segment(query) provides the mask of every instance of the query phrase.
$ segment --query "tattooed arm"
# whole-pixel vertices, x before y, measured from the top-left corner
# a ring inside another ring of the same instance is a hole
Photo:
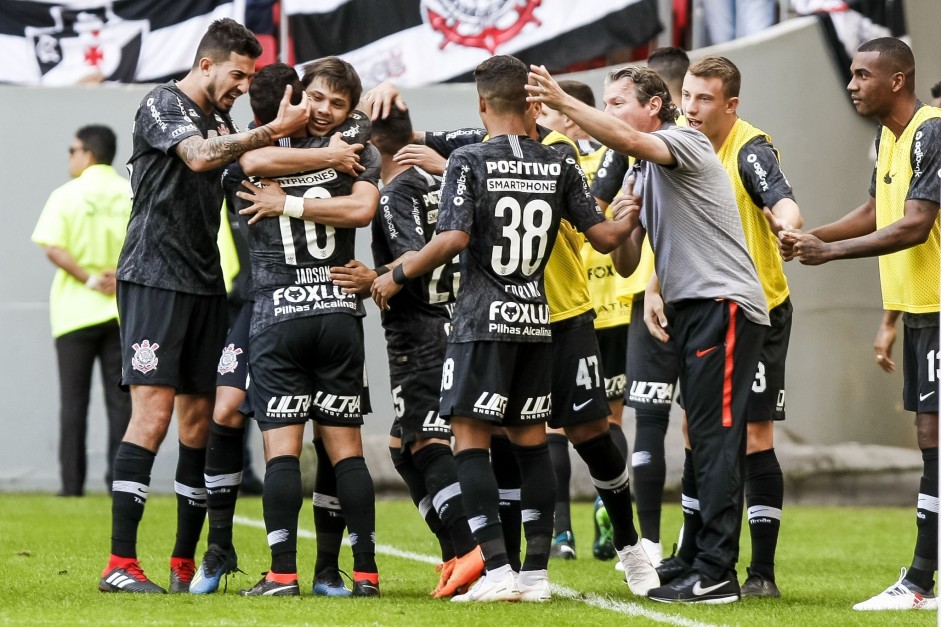
[[[270,145],[280,138],[289,136],[306,126],[309,116],[308,99],[303,97],[297,106],[290,103],[292,87],[288,86],[281,101],[277,118],[268,124],[241,133],[212,137],[207,139],[197,136],[190,136],[176,145],[176,152],[193,172],[208,171],[230,163],[249,150]]]

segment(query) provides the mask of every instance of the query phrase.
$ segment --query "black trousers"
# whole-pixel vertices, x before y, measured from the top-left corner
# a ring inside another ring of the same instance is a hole
[[[59,444],[61,495],[76,496],[83,495],[87,469],[86,440],[88,422],[87,417],[94,360],[99,361],[105,398],[108,427],[106,486],[110,492],[114,457],[129,423],[131,411],[131,402],[129,393],[120,389],[122,355],[118,323],[113,321],[73,331],[55,339],[58,362],[60,393]]]
[[[749,321],[737,304],[731,301],[695,300],[678,304],[672,324],[673,340],[677,342],[680,387],[685,409],[703,525],[697,537],[698,553],[693,565],[695,570],[718,580],[729,570],[734,569],[738,558],[743,505],[747,402],[756,371],[766,327]]]

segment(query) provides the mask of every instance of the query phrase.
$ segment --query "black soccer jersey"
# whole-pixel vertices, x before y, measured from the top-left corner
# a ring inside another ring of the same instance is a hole
[[[490,341],[550,341],[549,314],[543,283],[543,272],[556,236],[560,219],[566,218],[582,231],[604,220],[591,195],[576,161],[526,136],[497,136],[484,143],[463,147],[452,153],[447,165],[437,231],[460,230],[470,233],[469,247],[460,256],[461,284],[452,324],[451,342]]]
[[[361,298],[355,295],[344,294],[329,278],[330,266],[343,265],[354,258],[355,229],[330,226],[281,215],[277,218],[266,218],[249,226],[253,279],[256,291],[256,301],[251,330],[252,336],[272,324],[295,318],[332,313],[346,313],[356,316],[365,316]],[[361,153],[361,163],[366,169],[355,178],[330,168],[270,178],[278,182],[287,195],[309,198],[326,198],[350,195],[354,183],[364,181],[377,185],[379,180],[380,158],[377,150],[369,144]],[[296,149],[325,147],[329,142],[330,136],[292,139],[291,145]],[[350,135],[348,141],[359,142],[365,141]]]
[[[457,148],[482,142],[487,134],[486,130],[482,128],[463,128],[449,131],[442,131],[426,132],[424,140],[426,145],[430,147],[443,156],[448,157]]]
[[[738,158],[738,169],[743,184],[754,204],[759,207],[772,207],[784,198],[794,199],[793,191],[780,166],[776,150],[764,137],[756,137],[740,150]]]
[[[591,188],[592,194],[600,200],[610,204],[622,187],[623,181],[628,171],[628,158],[611,149],[607,149],[593,180]]]
[[[451,310],[458,290],[460,278],[458,263],[456,258],[425,275],[409,281],[403,290],[390,300],[390,309],[382,312],[382,321],[387,342],[390,370],[427,368],[440,365],[443,360]],[[441,193],[441,179],[418,168],[409,168],[383,187],[378,210],[372,224],[372,251],[376,267],[389,263],[408,251],[418,251],[433,237],[438,218]]]
[[[225,294],[225,290],[216,240],[219,226],[223,194],[221,179],[222,167],[205,172],[194,172],[175,154],[175,146],[190,136],[213,137],[238,131],[227,114],[220,113],[206,114],[172,82],[156,87],[144,97],[135,116],[132,154],[127,164],[133,193],[133,205],[125,242],[118,264],[117,279],[157,288],[203,295]]]

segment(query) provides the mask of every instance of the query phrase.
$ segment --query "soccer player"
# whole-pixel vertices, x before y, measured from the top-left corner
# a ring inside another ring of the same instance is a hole
[[[381,308],[410,278],[423,275],[460,252],[462,285],[457,299],[442,379],[441,415],[450,419],[454,437],[459,479],[469,520],[486,562],[487,572],[466,594],[455,596],[453,601],[549,600],[547,568],[551,538],[554,483],[544,424],[551,414],[552,379],[548,368],[532,369],[534,363],[549,363],[553,358],[543,272],[563,216],[569,219],[600,249],[613,250],[630,229],[636,210],[625,207],[618,222],[606,222],[592,200],[577,163],[530,138],[534,108],[525,101],[526,68],[517,58],[495,55],[475,69],[481,117],[491,140],[455,150],[448,160],[436,238],[415,255],[373,283],[373,296]],[[511,570],[498,514],[498,490],[488,458],[492,423],[506,426],[522,476],[522,503],[528,553],[518,576]]]
[[[442,550],[441,578],[433,594],[437,597],[452,596],[458,588],[473,583],[483,571],[483,562],[465,516],[454,458],[450,445],[450,425],[439,416],[440,381],[452,311],[460,280],[457,257],[407,285],[381,314],[386,338],[395,417],[390,434],[390,453],[395,467],[405,482],[417,507],[438,539]],[[381,153],[383,185],[379,208],[372,224],[372,247],[375,271],[355,260],[330,270],[334,283],[347,290],[368,294],[375,278],[388,272],[432,240],[438,219],[442,179],[418,167],[398,164],[393,156],[412,139],[413,131],[408,111],[393,107],[387,117],[374,120],[371,141]]]
[[[364,352],[361,319],[365,312],[360,298],[333,285],[328,274],[331,266],[343,265],[353,259],[355,229],[370,224],[378,201],[379,158],[374,148],[366,147],[361,154],[362,172],[355,178],[330,168],[278,176],[273,173],[297,157],[298,148],[327,145],[334,130],[348,118],[361,93],[361,81],[352,66],[333,56],[306,64],[302,80],[311,102],[310,138],[294,142],[271,159],[257,154],[240,162],[247,175],[271,175],[274,180],[263,179],[261,189],[246,181],[238,197],[252,204],[240,212],[251,217],[249,230],[256,298],[250,333],[250,359],[255,417],[263,434],[266,458],[263,506],[272,558],[270,571],[253,587],[241,593],[247,596],[298,595],[297,568],[297,522],[302,500],[299,458],[307,419],[315,420],[324,451],[335,471],[338,505],[348,526],[353,555],[353,596],[379,596],[379,585],[375,554],[375,498],[372,480],[364,460],[361,440]],[[322,576],[319,555],[314,587]]]
[[[767,134],[737,116],[741,76],[736,66],[725,57],[707,56],[690,66],[683,87],[683,108],[690,126],[706,135],[724,166],[732,182],[749,251],[754,262],[768,303],[771,326],[764,339],[755,379],[748,396],[745,494],[753,557],[741,596],[780,597],[774,574],[774,561],[780,524],[784,489],[783,474],[774,450],[774,422],[785,418],[785,363],[791,327],[792,306],[777,242],[777,233],[783,229],[800,228],[803,220],[789,183],[781,170],[778,155]],[[684,509],[683,541],[674,562],[660,569],[661,581],[672,579],[694,560],[696,549],[695,537],[702,523],[698,510],[688,504]],[[695,483],[689,468],[684,467],[684,495]],[[687,466],[692,459],[687,446]]]
[[[208,548],[190,585],[190,593],[207,594],[217,591],[221,577],[237,569],[237,556],[232,540],[233,519],[242,477],[246,412],[251,414],[250,401],[246,401],[246,391],[248,386],[249,330],[254,301],[254,288],[249,277],[245,291],[251,295],[236,316],[225,342],[217,368],[215,407],[207,445],[205,480],[207,491],[207,510],[209,523]],[[265,67],[255,76],[249,91],[256,127],[269,122],[277,115],[280,95],[288,84],[292,89],[292,100],[297,101],[306,97],[303,85],[292,67],[276,62]],[[297,152],[307,166],[320,168],[332,166],[348,174],[355,174],[358,163],[357,150],[362,148],[362,143],[350,147],[335,134],[328,147]],[[240,166],[235,162],[226,169],[223,179],[227,200],[233,208],[240,203],[234,193],[242,189],[241,182],[245,178]],[[337,130],[347,130],[353,124],[362,124],[362,114],[357,118],[352,116]],[[247,218],[238,216],[242,228],[247,230]],[[246,260],[243,272],[251,273],[250,260]],[[305,128],[297,132],[302,137],[308,136]]]
[[[915,93],[915,63],[911,48],[896,38],[878,38],[860,45],[853,59],[848,90],[859,115],[876,118],[881,125],[876,137],[877,162],[873,171],[868,200],[838,221],[803,232],[793,230],[780,233],[784,259],[798,258],[803,264],[817,265],[834,260],[878,256],[884,308],[892,328],[900,314],[904,325],[903,365],[904,377],[903,401],[906,410],[914,412],[917,437],[925,465],[917,501],[917,535],[911,568],[902,568],[899,580],[880,593],[854,606],[856,610],[938,609],[933,589],[938,563],[938,442],[939,308],[939,170],[941,166],[941,110],[921,103]]]
[[[228,114],[235,100],[247,91],[262,47],[252,33],[230,18],[214,21],[200,42],[191,71],[181,80],[156,87],[142,100],[134,122],[132,155],[128,163],[134,200],[127,235],[117,268],[117,297],[121,323],[123,383],[131,388],[132,412],[129,426],[115,456],[112,508],[111,556],[98,585],[101,591],[162,593],[166,591],[146,577],[136,557],[137,532],[147,497],[154,457],[166,434],[172,413],[176,410],[179,436],[179,456],[175,482],[178,505],[177,536],[171,559],[170,591],[186,592],[195,569],[194,555],[205,516],[205,489],[203,481],[206,442],[211,421],[216,367],[227,327],[225,290],[216,241],[223,196],[221,169],[249,149],[268,145],[304,126],[308,118],[307,100],[292,106],[287,91],[272,123],[238,134]]]
[[[697,539],[700,551],[689,573],[669,584],[648,591],[648,598],[665,602],[735,602],[741,597],[735,569],[742,512],[741,492],[747,391],[754,377],[760,343],[769,323],[764,295],[745,243],[740,219],[729,179],[704,134],[672,124],[678,114],[665,84],[653,70],[629,67],[612,72],[606,81],[603,113],[564,93],[543,67],[531,66],[530,100],[543,102],[573,118],[583,130],[617,152],[635,157],[633,191],[642,195],[641,224],[614,256],[619,273],[627,276],[636,268],[644,235],[649,234],[664,301],[676,307],[669,337],[664,330],[667,321],[644,316],[653,336],[676,342],[704,526]],[[626,195],[612,204],[615,210],[630,197]]]
[[[630,321],[631,304],[618,298],[624,279],[615,272],[610,256],[599,253],[587,242],[582,245],[580,253],[595,313],[594,326],[604,379],[605,394],[610,411],[608,418],[611,436],[623,457],[627,460],[628,446],[622,429],[627,340],[627,325]],[[551,550],[552,557],[575,559],[575,541],[570,518],[570,483],[571,468],[568,450],[569,442],[562,429],[550,429],[548,440],[556,473],[557,489],[555,516],[555,536]],[[593,140],[565,115],[543,105],[538,120],[542,126],[562,133],[574,143],[579,153],[579,161],[590,187],[607,149]],[[591,89],[585,82],[560,80],[560,88],[594,108],[595,100]],[[596,545],[603,544],[611,546],[610,558],[615,556],[610,536],[602,540],[596,537]],[[604,506],[599,496],[596,500],[596,511]]]

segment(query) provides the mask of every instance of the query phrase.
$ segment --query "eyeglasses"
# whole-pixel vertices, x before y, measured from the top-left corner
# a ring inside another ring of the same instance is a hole
[[[68,152],[70,156],[74,154],[74,153],[78,151],[85,152],[86,150],[84,147],[80,147],[70,146],[68,150]]]

